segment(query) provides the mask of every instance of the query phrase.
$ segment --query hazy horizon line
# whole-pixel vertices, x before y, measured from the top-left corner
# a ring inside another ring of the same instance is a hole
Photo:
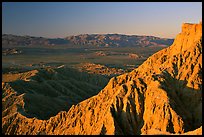
[[[60,38],[62,39],[72,36],[87,35],[115,35],[113,34],[117,35],[121,35],[132,36],[145,36],[154,37],[166,39],[175,39],[176,36],[172,38],[164,37],[157,36],[153,35],[137,34],[132,34],[118,33],[84,33],[69,35],[62,37],[54,37],[40,36],[33,35],[27,34],[16,34],[6,33],[2,33],[2,35],[11,35],[20,36],[24,37],[22,36],[37,37],[47,38],[49,39],[54,38],[52,39],[56,38]]]

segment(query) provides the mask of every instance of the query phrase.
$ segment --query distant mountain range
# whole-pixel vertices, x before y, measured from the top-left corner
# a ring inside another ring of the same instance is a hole
[[[9,45],[18,46],[40,45],[82,45],[87,46],[106,47],[120,47],[137,46],[141,47],[156,46],[169,46],[173,43],[174,39],[161,38],[152,36],[145,36],[133,35],[113,34],[83,34],[74,36],[70,36],[63,38],[46,38],[42,37],[24,36],[20,36],[9,34],[3,34],[2,37],[2,45],[5,46]]]

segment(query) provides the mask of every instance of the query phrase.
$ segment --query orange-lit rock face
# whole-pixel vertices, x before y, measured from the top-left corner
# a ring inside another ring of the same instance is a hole
[[[184,23],[182,26],[182,32],[179,34],[178,35],[175,40],[172,46],[171,46],[173,50],[172,52],[171,50],[172,54],[175,54],[179,52],[182,52],[189,49],[190,48],[195,46],[192,45],[194,45],[201,39],[202,35],[202,24],[190,24]]]
[[[202,61],[202,24],[183,24],[181,33],[176,38],[174,42],[171,46],[156,53],[149,58],[140,66],[131,72],[115,77],[111,78],[109,82],[105,88],[99,92],[99,94],[72,106],[67,112],[65,111],[60,112],[55,116],[47,120],[39,120],[35,118],[27,118],[23,116],[17,106],[17,105],[11,110],[7,108],[3,108],[9,110],[3,117],[2,122],[3,133],[8,134],[81,134],[136,134],[202,134]],[[15,95],[13,99],[15,103],[23,106],[20,96]],[[14,94],[8,86],[6,89],[7,94]],[[1,86],[5,88],[5,83]]]

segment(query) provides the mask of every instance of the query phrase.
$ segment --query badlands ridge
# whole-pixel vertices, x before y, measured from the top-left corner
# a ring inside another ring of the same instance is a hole
[[[202,134],[202,23],[198,24],[193,24],[183,23],[182,30],[177,36],[172,45],[154,54],[150,57],[141,65],[129,73],[125,73],[119,76],[112,77],[106,86],[97,94],[93,91],[105,86],[101,83],[105,80],[97,80],[84,83],[83,75],[80,79],[80,83],[78,83],[79,79],[71,79],[61,78],[59,74],[63,73],[56,70],[50,70],[45,74],[36,70],[35,71],[13,81],[2,81],[3,96],[2,97],[2,132],[9,135],[18,134],[37,135],[35,134],[58,135],[115,135],[121,135],[126,134],[130,135],[139,134]],[[41,105],[46,102],[47,106],[52,102],[51,107],[57,108],[63,103],[69,103],[75,101],[80,103],[68,107],[58,111],[57,114],[50,117],[46,115],[42,118],[37,118],[36,116],[38,112],[34,112],[36,115],[29,115],[33,111],[25,106],[32,106],[32,97],[32,96],[39,97],[45,93],[36,93],[36,89],[30,87],[31,91],[27,87],[17,88],[16,84],[22,86],[26,86],[25,82],[33,82],[35,79],[35,84],[29,85],[39,88],[44,84],[44,89],[38,90],[42,92],[53,93],[53,97],[47,96],[45,99],[41,97],[40,104],[36,105],[39,108],[32,108],[36,111],[40,111],[39,115],[46,112],[41,112]],[[53,86],[63,85],[64,89],[60,91],[71,91],[67,93],[54,92]],[[66,94],[70,94],[73,98],[72,100],[60,99]],[[35,76],[40,73],[40,76],[37,81]],[[76,90],[81,93],[73,93],[72,90]],[[82,102],[82,96],[87,96]],[[79,85],[83,84],[82,89]],[[15,82],[18,80],[20,84]],[[51,77],[49,73],[53,75]],[[45,88],[47,86],[50,88]],[[90,95],[85,95],[90,93]]]

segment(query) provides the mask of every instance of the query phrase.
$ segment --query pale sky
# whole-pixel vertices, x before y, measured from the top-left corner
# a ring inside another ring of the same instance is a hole
[[[61,37],[61,38],[72,35],[85,34],[102,34],[115,33],[131,35],[143,35],[156,36],[166,38],[174,38],[181,30],[181,26],[183,22],[192,23],[199,23],[202,19],[202,2],[3,2],[2,7],[2,33],[5,34],[26,35],[47,37],[51,38],[56,37]]]

